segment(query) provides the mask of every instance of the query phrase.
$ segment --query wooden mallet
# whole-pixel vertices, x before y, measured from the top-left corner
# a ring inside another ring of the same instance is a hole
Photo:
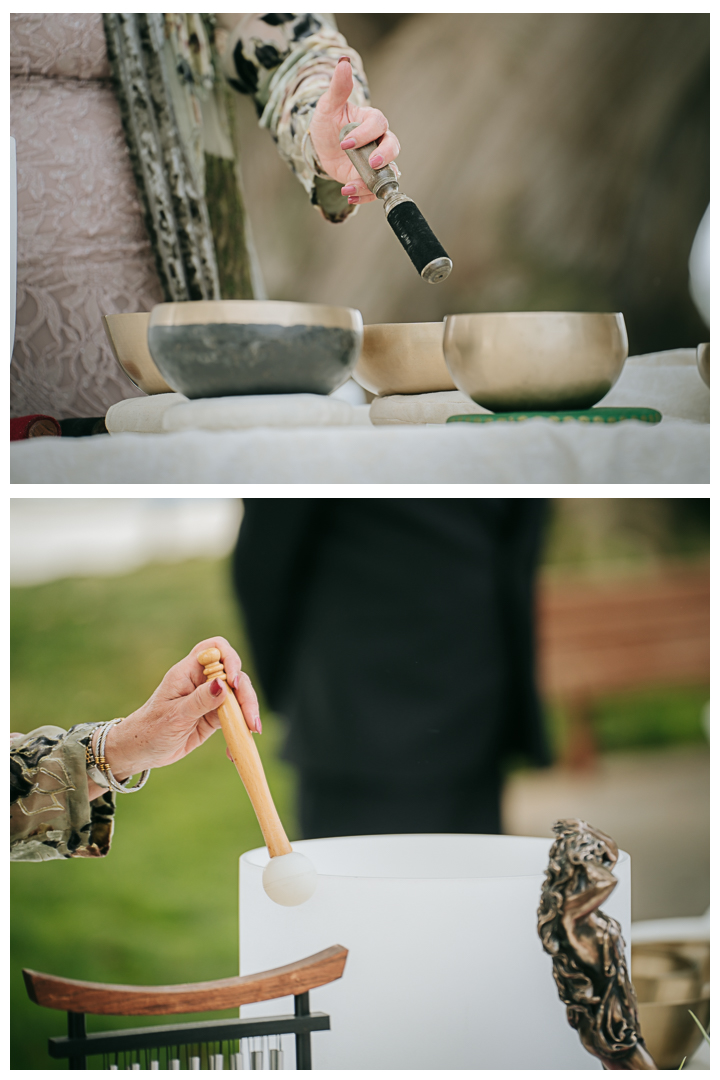
[[[297,906],[310,898],[316,888],[316,872],[311,862],[303,855],[292,849],[277,812],[268,786],[259,754],[232,688],[228,686],[226,698],[217,708],[226,742],[257,817],[271,859],[263,873],[263,886],[267,894],[274,902],[286,906]],[[219,649],[209,648],[198,655],[197,660],[203,667],[207,682],[216,679],[227,681]]]

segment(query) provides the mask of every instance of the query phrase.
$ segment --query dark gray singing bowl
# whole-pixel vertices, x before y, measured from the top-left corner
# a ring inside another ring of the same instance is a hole
[[[190,398],[206,398],[222,396],[300,393],[329,394],[348,380],[359,357],[363,335],[362,317],[356,309],[278,301],[222,300],[163,303],[153,308],[148,329],[148,346],[153,359],[169,386]]]

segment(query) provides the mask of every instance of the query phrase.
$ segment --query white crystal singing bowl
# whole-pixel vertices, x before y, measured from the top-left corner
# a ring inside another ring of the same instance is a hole
[[[268,858],[266,848],[246,852],[240,859],[240,944],[242,975],[284,965],[339,943],[350,951],[343,978],[311,992],[311,1010],[329,1012],[332,1030],[313,1035],[313,1068],[327,1069],[601,1069],[600,1063],[582,1048],[577,1033],[570,1028],[553,979],[551,959],[543,950],[537,932],[537,913],[551,839],[502,836],[432,834],[353,837],[300,841],[293,846],[309,858],[317,872],[317,890],[304,904],[292,908],[275,905],[263,891],[262,876]],[[628,941],[630,926],[630,858],[622,851],[615,872],[619,883],[602,910],[619,920]],[[242,1016],[275,1015],[293,1011],[292,998],[243,1007]],[[292,1039],[285,1040],[287,1067],[294,1068]]]

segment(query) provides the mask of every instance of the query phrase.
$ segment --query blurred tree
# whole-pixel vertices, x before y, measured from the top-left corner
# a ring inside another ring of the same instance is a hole
[[[544,560],[545,565],[580,564],[605,564],[618,561],[639,562],[655,562],[670,558],[709,556],[710,499],[645,498],[583,499],[567,498],[553,500]]]
[[[454,311],[557,309],[624,311],[633,353],[694,345],[708,335],[689,297],[687,262],[694,234],[709,200],[709,17],[705,14],[532,14],[338,15],[339,26],[363,53],[374,103],[385,112],[402,143],[402,188],[418,203],[455,262],[454,274],[438,289],[429,289],[415,274],[377,206],[365,206],[353,220],[336,229],[317,219],[247,110],[241,116],[248,200],[270,296],[359,306],[367,322],[437,320]]]
[[[344,14],[336,14],[337,26],[350,44],[364,57],[371,54],[372,50],[402,22],[413,17],[409,14],[371,14],[367,13],[357,14]]]

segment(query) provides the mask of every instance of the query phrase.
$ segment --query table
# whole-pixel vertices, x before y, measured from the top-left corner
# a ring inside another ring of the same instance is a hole
[[[105,435],[74,439],[38,438],[11,445],[11,480],[12,484],[221,483],[244,484],[290,483],[326,484],[496,484],[500,483],[633,484],[707,484],[709,480],[709,425],[689,420],[669,418],[654,426],[633,421],[589,427],[575,422],[561,425],[539,418],[516,424],[454,424],[445,426],[304,428],[286,429],[259,428],[235,432],[195,431],[160,435],[142,434]]]
[[[616,385],[599,405],[642,405],[661,410],[664,419],[656,426],[630,420],[611,425],[587,425],[575,421],[559,424],[540,417],[518,423],[311,427],[297,428],[262,427],[233,431],[181,431],[158,434],[127,433],[83,438],[36,438],[11,445],[11,482],[15,484],[217,483],[248,484],[709,484],[709,392],[697,373],[694,350],[676,350],[629,358]]]

